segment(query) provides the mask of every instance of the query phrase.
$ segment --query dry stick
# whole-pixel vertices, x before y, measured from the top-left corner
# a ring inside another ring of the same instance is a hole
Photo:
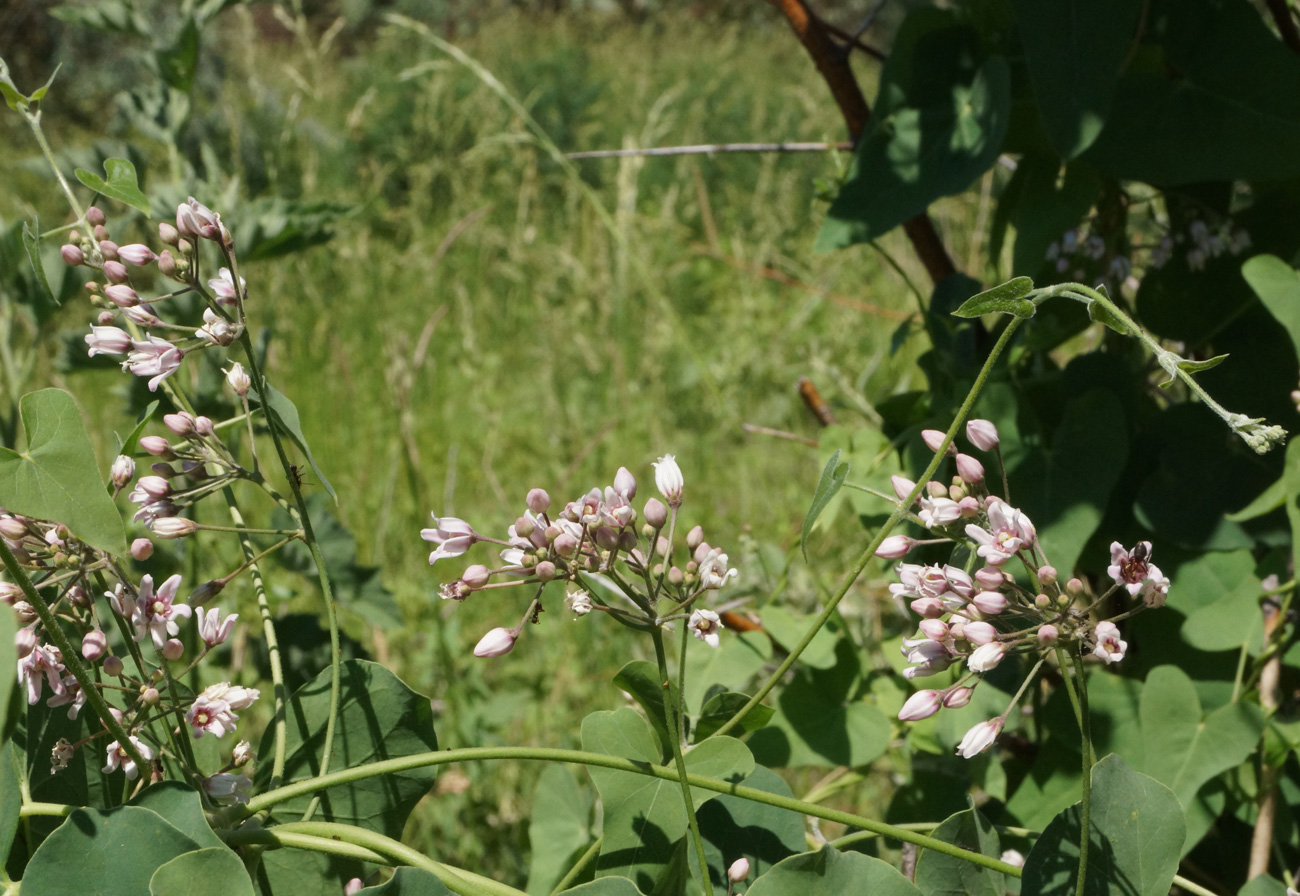
[[[565,159],[584,159],[692,155],[711,155],[717,153],[821,152],[833,150],[851,151],[853,147],[848,141],[834,142],[755,142],[687,145],[676,146],[585,151],[565,153]]]
[[[1253,832],[1246,879],[1249,880],[1268,871],[1275,825],[1278,793],[1277,781],[1281,769],[1269,765],[1266,760],[1261,762],[1261,795],[1259,800],[1258,815]],[[1258,686],[1260,705],[1267,713],[1275,712],[1278,706],[1277,694],[1280,676],[1281,658],[1275,651],[1261,670]],[[1264,608],[1264,644],[1269,644],[1283,616],[1277,605],[1266,600]]]
[[[851,140],[855,143],[865,130],[870,117],[870,110],[851,68],[840,47],[832,41],[821,21],[811,14],[803,0],[767,0],[783,14],[826,82],[845,120]],[[904,223],[904,230],[931,279],[936,284],[957,270],[927,213],[923,212]]]

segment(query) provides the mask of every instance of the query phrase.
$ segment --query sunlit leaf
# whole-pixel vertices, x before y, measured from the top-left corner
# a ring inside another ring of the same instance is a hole
[[[135,167],[128,159],[110,158],[103,163],[107,180],[85,169],[78,168],[73,171],[80,182],[96,192],[119,201],[141,212],[146,215],[150,215],[150,203],[139,188]]]

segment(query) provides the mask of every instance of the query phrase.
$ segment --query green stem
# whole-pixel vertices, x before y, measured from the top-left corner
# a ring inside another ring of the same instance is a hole
[[[555,896],[570,887],[583,870],[598,856],[603,842],[603,835],[596,838],[588,848],[556,885],[551,892],[551,896]]]
[[[331,644],[330,670],[331,674],[330,702],[320,759],[320,771],[327,774],[332,756],[341,692],[341,652],[338,617],[331,585],[324,558],[315,537],[301,488],[291,470],[291,465],[283,444],[278,424],[268,402],[268,386],[259,366],[250,336],[246,327],[239,338],[246,356],[250,378],[257,392],[272,441],[294,498],[294,505],[289,511],[295,522],[303,530],[303,539],[308,547],[316,567],[326,612]],[[310,800],[303,817],[304,822],[310,821],[319,804],[319,795]],[[238,284],[237,270],[232,268],[233,281]],[[237,287],[237,295],[243,294]]]
[[[89,670],[82,664],[77,645],[72,643],[48,605],[36,590],[8,546],[0,538],[0,557],[13,582],[20,587],[26,599],[36,613],[48,638],[59,649],[64,667],[76,680],[86,696],[87,702],[99,717],[102,723],[132,759],[141,775],[148,775],[150,765],[140,753],[124,728],[115,718]]]
[[[664,646],[662,628],[656,626],[651,629],[660,676],[663,682],[662,690],[662,702],[669,734],[669,739],[692,838],[696,850],[702,880],[701,892],[709,896],[713,894],[703,842],[695,812],[682,751],[682,740],[681,729],[672,697],[666,652]],[[683,684],[679,679],[678,684],[679,691]]]
[[[680,780],[676,769],[588,751],[525,747],[480,747],[430,752],[370,763],[293,783],[254,796],[243,809],[247,816],[265,811],[277,804],[326,789],[375,777],[452,763],[494,760],[534,760],[571,763],[620,771],[668,781]],[[1020,869],[1001,861],[973,853],[958,846],[859,815],[813,804],[802,800],[687,772],[686,779],[691,787],[729,795],[798,813],[868,830],[1017,877],[1021,874]]]
[[[274,733],[273,757],[270,784],[273,788],[282,783],[287,751],[287,713],[288,693],[284,681],[282,662],[274,621],[254,545],[246,535],[240,538],[240,546],[251,574],[267,650],[274,696],[274,713],[272,725]],[[232,490],[228,487],[223,490],[231,518],[237,526],[242,525],[243,519]]]
[[[524,896],[522,891],[477,874],[434,861],[408,846],[381,834],[350,825],[322,822],[294,822],[267,829],[241,830],[227,834],[227,845],[263,844],[277,846],[290,846],[334,854],[343,854],[370,862],[403,864],[422,869],[436,877],[452,891],[465,896]]]
[[[1079,859],[1078,873],[1076,883],[1076,896],[1084,896],[1090,841],[1090,780],[1093,761],[1086,690],[1086,679],[1081,656],[1073,655],[1072,660],[1077,686],[1066,668],[1064,652],[1058,647],[1056,651],[1058,663],[1063,673],[1062,677],[1080,729],[1082,765]]]
[[[40,113],[32,113],[25,108],[20,111],[27,121],[42,152],[66,196],[72,210],[84,227],[89,227],[85,217],[85,211],[81,208],[64,176],[59,168],[51,148],[43,133],[39,122]]]
[[[921,476],[907,499],[901,502],[855,562],[844,580],[805,634],[782,662],[757,691],[731,718],[717,729],[711,736],[726,735],[776,687],[818,633],[830,619],[840,602],[872,559],[875,551],[898,523],[909,514],[909,509],[921,493],[945,457],[947,447],[974,406],[997,360],[1022,320],[1017,318],[1009,322],[993,347],[966,398],[958,410],[942,444]]]

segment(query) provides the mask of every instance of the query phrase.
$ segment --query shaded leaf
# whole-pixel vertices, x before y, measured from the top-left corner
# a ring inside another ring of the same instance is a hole
[[[161,865],[153,874],[149,881],[149,896],[254,896],[253,886],[242,861],[232,850],[223,845],[185,853]]]
[[[761,615],[764,629],[777,644],[788,652],[792,652],[811,627],[816,615],[799,613],[775,603],[771,603],[762,608]],[[830,669],[835,666],[837,645],[843,633],[841,625],[833,618],[819,629],[800,656],[799,661],[804,667],[819,669]]]
[[[592,841],[591,819],[592,801],[587,791],[579,785],[570,767],[560,764],[547,764],[540,775],[533,794],[531,815],[529,821],[529,838],[532,848],[526,891],[534,896],[547,896]]]
[[[1179,606],[1188,614],[1180,632],[1185,640],[1196,648],[1209,651],[1238,650],[1252,638],[1257,646],[1262,642],[1262,616],[1259,610],[1261,587],[1255,572],[1255,562],[1251,552],[1244,549],[1230,552],[1208,552],[1180,566],[1172,579],[1171,588],[1179,597]]]
[[[991,313],[1007,313],[1019,318],[1033,317],[1036,308],[1034,303],[1024,298],[1033,291],[1033,283],[1030,278],[1022,276],[980,293],[966,300],[953,314],[958,317],[972,318]]]
[[[1041,122],[1056,151],[1066,160],[1074,157],[1096,141],[1105,123],[1125,59],[1132,43],[1141,4],[1130,0],[1068,0],[1050,4],[1026,0],[1012,0]]]
[[[59,304],[58,299],[51,290],[40,254],[39,223],[34,228],[24,222],[22,230],[22,239],[25,251],[36,281],[44,298],[55,305]]]
[[[796,814],[764,803],[727,795],[721,795],[699,808],[698,819],[711,878],[715,887],[721,890],[727,889],[726,871],[734,861],[743,856],[750,860],[750,878],[732,888],[734,893],[742,893],[752,880],[780,861],[806,848],[803,824]],[[787,798],[794,794],[781,777],[769,769],[759,766],[741,784]]]
[[[1240,510],[1227,515],[1228,520],[1235,522],[1245,522],[1265,515],[1283,507],[1286,501],[1286,486],[1284,478],[1279,478],[1246,506]]]
[[[699,742],[709,737],[720,727],[732,718],[750,699],[747,695],[734,692],[724,692],[712,696],[705,704],[694,729],[694,742]],[[748,733],[759,729],[766,725],[774,713],[773,709],[759,703],[750,710],[738,724],[739,733]]]
[[[1004,874],[946,854],[922,849],[917,861],[915,879],[916,886],[928,895],[1005,896],[1006,886]],[[960,847],[966,850],[996,859],[1001,857],[1002,851],[998,834],[991,824],[974,808],[950,816],[930,834],[934,838]]]
[[[451,892],[438,878],[426,870],[410,867],[397,867],[389,880],[377,886],[364,888],[359,893],[374,896],[445,896]]]
[[[842,486],[849,473],[849,464],[839,462],[842,452],[837,450],[824,467],[802,526],[800,539],[805,561],[807,560],[806,547],[809,534],[818,517],[835,494]]]
[[[87,170],[79,168],[73,172],[81,183],[96,192],[119,201],[141,212],[146,215],[150,215],[150,203],[139,188],[135,167],[129,160],[120,158],[110,158],[105,160],[104,167],[107,180]]]
[[[133,806],[122,806],[111,810],[77,809],[40,845],[27,865],[22,882],[24,896],[66,896],[73,893],[86,893],[88,881],[104,882],[106,896],[131,896],[149,892],[150,880],[157,869],[174,858],[202,847],[152,810]]]
[[[818,851],[796,855],[781,862],[755,881],[748,891],[749,896],[840,896],[851,893],[868,893],[872,896],[921,896],[921,891],[892,866],[878,859],[851,852],[842,853],[827,845]]]
[[[867,132],[860,138],[847,182],[830,207],[816,244],[819,250],[836,249],[877,238],[927,208],[935,199],[960,192],[997,160],[1010,118],[1010,78],[1008,65],[1002,57],[984,55],[977,32],[948,12],[924,8],[911,12],[904,21],[881,75],[880,90]]]
[[[169,45],[155,53],[158,71],[164,82],[173,89],[183,92],[188,92],[192,85],[198,63],[200,36],[198,24],[193,16],[188,16],[175,37]]]
[[[154,811],[201,847],[216,847],[225,848],[223,842],[213,831],[207,821],[199,794],[188,786],[176,781],[163,781],[149,787],[131,800],[129,804]]]
[[[1129,335],[1130,329],[1128,324],[1108,307],[1094,300],[1087,303],[1087,309],[1090,320],[1101,323],[1113,331],[1123,335]]]
[[[614,677],[613,684],[631,695],[643,709],[659,740],[663,750],[661,758],[664,762],[671,754],[670,725],[665,714],[663,699],[664,685],[656,664],[639,660],[626,664]],[[677,706],[678,690],[674,682],[670,687],[670,700]]]
[[[105,489],[81,415],[71,395],[60,389],[46,389],[24,395],[20,403],[20,413],[26,436],[26,450],[22,453],[0,447],[0,505],[11,512],[65,524],[73,535],[90,545],[112,554],[126,554],[125,532],[120,514]]]
[[[1300,273],[1281,259],[1271,255],[1260,255],[1247,260],[1241,267],[1242,275],[1268,311],[1285,328],[1300,357]]]
[[[607,876],[562,891],[563,896],[643,896],[642,891],[628,878],[616,876]]]
[[[0,870],[6,866],[19,826],[22,797],[22,758],[14,742],[6,740],[0,748]],[[4,634],[0,624],[0,637]],[[1,615],[12,616],[9,612]],[[11,636],[8,642],[12,644]]]

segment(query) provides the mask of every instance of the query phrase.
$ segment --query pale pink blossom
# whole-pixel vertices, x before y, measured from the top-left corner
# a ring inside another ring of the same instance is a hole
[[[711,548],[702,561],[698,569],[699,579],[704,590],[717,590],[723,587],[728,580],[738,575],[738,570],[728,567],[728,556],[717,548]]]
[[[103,769],[104,774],[111,773],[121,767],[130,781],[138,777],[140,771],[131,755],[122,747],[118,741],[114,741],[107,746],[107,762]],[[146,762],[154,757],[153,750],[145,743],[134,736],[129,736],[129,742]]]
[[[133,349],[121,366],[136,376],[149,377],[148,389],[155,392],[162,380],[174,373],[179,367],[183,356],[181,351],[169,342],[153,335],[146,335],[146,340],[132,340]]]
[[[992,669],[1000,663],[1006,654],[1006,646],[1000,642],[990,642],[980,646],[967,658],[967,664],[971,671],[978,673],[983,673]]]
[[[964,758],[972,758],[990,747],[995,741],[1003,726],[1004,722],[1002,716],[977,724],[967,732],[958,746],[956,752]]]
[[[485,658],[492,658],[504,655],[512,650],[517,639],[517,633],[510,629],[503,627],[497,627],[488,632],[476,645],[473,652],[476,657]]]
[[[201,639],[210,647],[214,647],[225,642],[231,633],[239,614],[230,614],[223,621],[220,617],[220,610],[216,607],[206,610],[201,608],[197,610],[197,619]]]
[[[920,509],[918,515],[923,525],[928,529],[949,524],[961,518],[962,514],[962,509],[958,502],[948,498],[923,495],[920,500]]]
[[[477,539],[477,535],[469,523],[457,518],[447,517],[439,518],[433,515],[434,527],[421,530],[420,534],[423,539],[438,546],[428,557],[431,565],[441,559],[458,556],[464,553]]]
[[[176,229],[180,235],[190,237],[199,237],[216,241],[221,235],[221,223],[219,215],[193,198],[189,197],[186,202],[178,206],[176,216]]]
[[[61,674],[65,669],[60,651],[55,645],[39,644],[17,662],[17,672],[19,685],[26,684],[29,706],[40,702],[43,682],[48,685],[56,696],[65,692]]]
[[[991,421],[980,419],[973,419],[966,422],[966,434],[971,443],[977,448],[984,451],[991,451],[996,449],[999,443],[999,436],[997,428]]]
[[[1140,595],[1148,607],[1162,607],[1168,595],[1169,579],[1162,574],[1159,568],[1150,562],[1151,552],[1151,542],[1143,541],[1137,544],[1132,551],[1126,551],[1118,541],[1111,544],[1112,562],[1107,571],[1114,581],[1127,589],[1130,595],[1136,597]]]
[[[217,297],[220,304],[228,306],[236,304],[237,300],[237,294],[232,272],[227,268],[223,267],[219,269],[219,276],[208,281],[207,285]],[[247,298],[247,288],[245,278],[239,277],[239,295]]]
[[[1094,631],[1096,642],[1092,655],[1106,663],[1111,664],[1122,660],[1127,648],[1127,642],[1121,640],[1119,631],[1116,625],[1109,621],[1103,621],[1098,623]]]
[[[1022,512],[998,499],[992,499],[988,506],[988,530],[973,524],[967,525],[965,530],[968,536],[979,544],[977,552],[988,564],[1000,566],[1023,549],[1031,547],[1036,541],[1036,532],[1029,518]]]
[[[719,633],[721,626],[719,615],[713,611],[705,609],[697,609],[692,612],[688,622],[688,627],[696,638],[706,643],[709,647],[717,648],[720,643]]]
[[[176,619],[190,617],[193,609],[184,602],[174,603],[182,577],[179,573],[167,579],[155,592],[152,576],[147,574],[142,578],[131,619],[136,630],[135,641],[143,640],[146,634],[151,636],[156,648],[161,650],[169,636],[176,636],[180,630]]]
[[[942,707],[942,692],[935,690],[922,690],[912,694],[904,704],[898,715],[900,721],[918,721],[935,715]]]
[[[656,486],[660,493],[668,502],[670,506],[675,507],[681,505],[684,486],[684,477],[673,455],[669,454],[659,458],[654,464]]]
[[[115,326],[98,326],[92,325],[90,334],[86,335],[84,339],[88,346],[88,356],[93,357],[98,354],[122,354],[131,349],[133,341],[129,333]]]

